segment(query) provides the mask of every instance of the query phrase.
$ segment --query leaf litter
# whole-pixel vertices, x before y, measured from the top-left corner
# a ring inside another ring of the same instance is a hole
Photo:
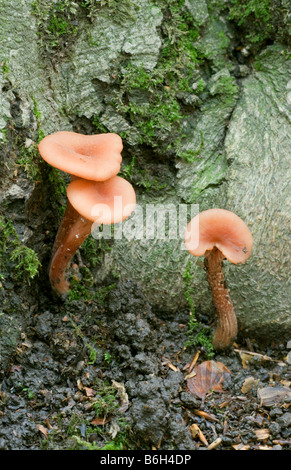
[[[189,312],[177,312],[176,317],[167,321],[152,309],[135,283],[121,282],[110,293],[103,310],[97,304],[78,301],[70,305],[69,314],[65,304],[59,311],[39,311],[21,339],[26,342],[12,360],[0,387],[0,449],[50,449],[85,448],[90,445],[100,448],[115,439],[119,449],[125,425],[130,427],[130,436],[134,436],[134,445],[141,449],[218,450],[291,449],[291,410],[290,387],[291,371],[286,344],[282,342],[264,348],[253,341],[236,345],[234,349],[218,355],[211,361],[205,360],[205,350],[194,347],[185,349],[186,329],[179,326],[187,323]],[[84,345],[84,340],[95,345],[97,354],[94,361],[88,361],[89,351]],[[104,361],[103,346],[108,350],[112,358],[110,363]],[[108,395],[102,395],[102,385],[108,387]],[[123,441],[123,449],[128,448],[128,441]],[[72,436],[79,436],[77,442]],[[100,338],[100,347],[96,347]]]
[[[222,363],[212,360],[208,361],[204,361],[199,365],[194,367],[193,371],[196,376],[188,378],[187,385],[191,393],[195,395],[201,399],[205,399],[207,394],[212,391],[219,392],[223,392],[223,388],[222,385],[224,381],[230,377],[231,373],[230,370]]]

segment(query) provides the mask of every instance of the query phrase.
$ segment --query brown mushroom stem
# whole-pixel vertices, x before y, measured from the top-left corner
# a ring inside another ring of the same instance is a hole
[[[70,202],[68,200],[67,204],[63,218],[57,232],[52,251],[52,258],[61,244],[69,229],[75,224],[77,220],[80,216],[78,212],[74,209]]]
[[[74,208],[71,204],[69,200],[68,199],[65,211],[55,239],[52,251],[52,259],[56,252],[59,247],[69,228],[72,227],[77,220],[80,215],[79,214]],[[70,175],[71,182],[75,180],[79,178],[74,175]]]
[[[50,281],[53,288],[58,294],[65,294],[70,290],[70,285],[66,278],[66,273],[72,258],[78,249],[91,233],[92,222],[83,217],[73,208],[69,202],[68,203],[66,213],[61,225],[56,239],[53,256],[51,261],[49,275]]]
[[[225,281],[223,271],[223,260],[225,258],[222,252],[215,247],[211,250],[206,251],[205,256],[205,266],[206,264],[208,282],[211,287],[213,302],[216,309],[217,321],[213,339],[213,347],[217,350],[227,349],[233,342],[237,334],[237,321],[232,302],[229,295],[228,291],[225,286]]]

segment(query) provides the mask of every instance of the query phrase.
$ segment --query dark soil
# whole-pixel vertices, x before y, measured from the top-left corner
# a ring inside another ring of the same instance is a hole
[[[170,317],[154,311],[144,297],[141,288],[131,281],[120,281],[109,293],[105,301],[63,301],[47,297],[37,306],[31,308],[21,328],[21,338],[0,386],[0,450],[117,449],[204,450],[210,447],[216,450],[257,449],[291,450],[291,402],[290,391],[291,367],[288,361],[287,344],[273,344],[264,348],[253,341],[237,343],[230,351],[211,357],[213,361],[223,363],[231,373],[223,383],[223,392],[210,391],[201,399],[189,392],[185,378],[190,371],[186,367],[198,351],[198,347],[186,348],[189,312],[178,312]],[[208,359],[202,347],[196,364],[201,364]],[[240,348],[254,353],[246,356],[239,353]]]

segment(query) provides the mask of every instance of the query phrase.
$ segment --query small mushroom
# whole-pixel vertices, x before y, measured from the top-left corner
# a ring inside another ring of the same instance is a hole
[[[108,133],[93,135],[85,135],[68,131],[60,131],[44,137],[39,144],[39,151],[43,159],[51,165],[69,174],[89,180],[98,181],[104,181],[116,175],[120,170],[122,160],[121,153],[123,147],[121,137],[113,133]]]
[[[242,264],[250,257],[253,245],[253,238],[251,233],[245,222],[232,212],[227,210],[214,208],[204,211],[193,218],[189,223],[186,229],[185,236],[185,241],[186,247],[191,254],[195,256],[204,256],[208,280],[212,293],[213,302],[216,310],[217,318],[217,322],[213,339],[213,345],[216,350],[222,350],[230,347],[237,335],[237,320],[233,305],[228,291],[225,285],[223,270],[223,261],[225,258],[232,263],[237,264]]]
[[[66,278],[66,272],[72,258],[77,250],[90,234],[93,222],[100,224],[111,224],[118,223],[128,218],[134,209],[136,204],[136,199],[135,192],[131,184],[124,179],[118,176],[114,177],[102,182],[98,182],[81,179],[76,179],[70,183],[67,189],[67,194],[70,204],[74,211],[71,224],[67,228],[66,232],[53,256],[50,266],[49,276],[52,287],[60,294],[64,294],[68,292],[70,286]]]

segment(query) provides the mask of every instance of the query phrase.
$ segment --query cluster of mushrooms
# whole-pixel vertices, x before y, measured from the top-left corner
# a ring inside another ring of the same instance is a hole
[[[52,287],[59,294],[66,294],[71,286],[65,277],[73,256],[91,232],[93,224],[112,224],[121,222],[129,217],[134,210],[136,203],[135,191],[129,182],[117,175],[119,173],[122,159],[121,154],[123,147],[121,138],[117,134],[84,135],[63,130],[47,136],[39,143],[39,151],[43,159],[52,166],[70,174],[71,181],[67,189],[68,201],[64,216],[55,239],[49,271],[49,276]],[[213,302],[217,316],[217,320],[212,344],[216,350],[222,350],[231,346],[237,335],[238,330],[235,312],[229,293],[225,285],[223,270],[223,259],[235,264],[242,264],[250,257],[253,245],[253,236],[244,221],[228,210],[215,208],[201,212],[190,221],[185,232],[185,242],[187,250],[194,256],[204,256],[208,282],[211,289]]]
[[[113,224],[121,222],[130,216],[136,206],[136,197],[134,189],[129,182],[117,175],[120,169],[122,159],[121,154],[123,147],[121,138],[115,134],[111,133],[89,136],[68,131],[60,131],[45,137],[39,144],[39,151],[43,159],[52,166],[70,174],[71,181],[67,188],[67,194],[68,200],[63,219],[57,233],[53,248],[53,252],[49,270],[49,276],[52,287],[59,294],[63,295],[69,291],[70,285],[66,278],[66,274],[72,258],[78,249],[91,233],[93,223],[101,225],[106,224]]]

